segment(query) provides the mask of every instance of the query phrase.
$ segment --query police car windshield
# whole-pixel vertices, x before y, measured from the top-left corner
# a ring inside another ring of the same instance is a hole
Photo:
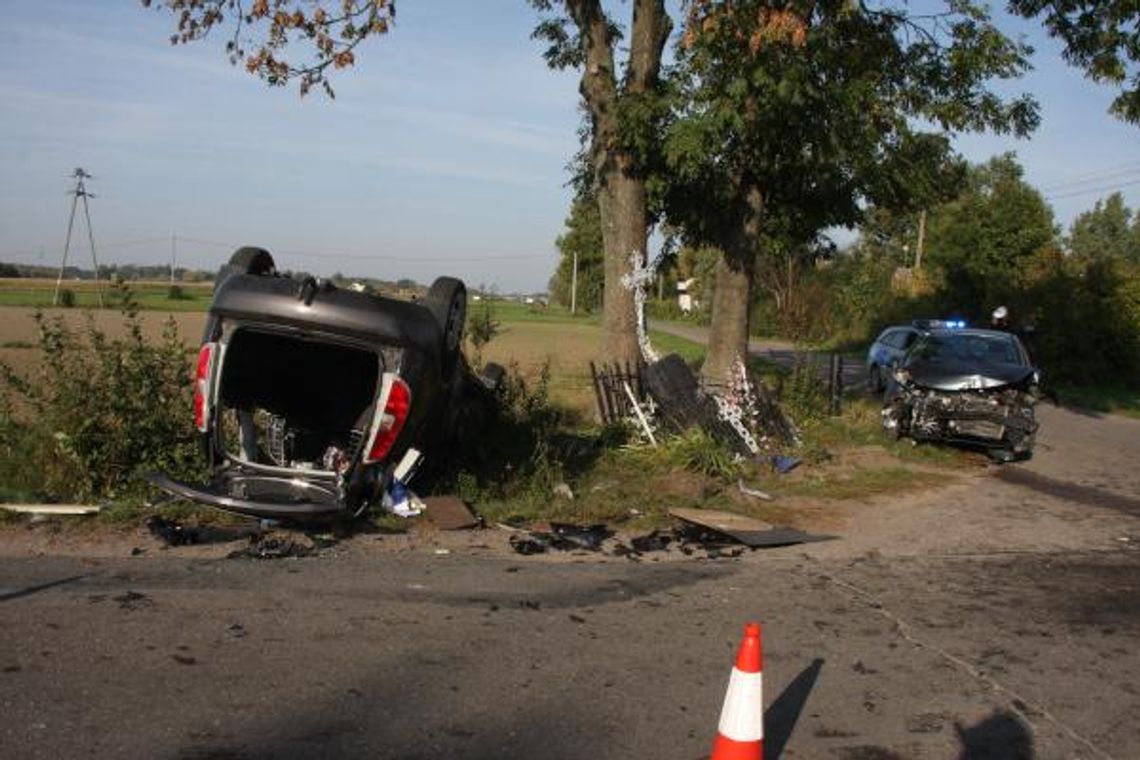
[[[927,336],[918,350],[918,355],[924,359],[976,362],[992,362],[1023,365],[1024,361],[1020,351],[1011,336],[971,333],[973,334],[948,334]]]

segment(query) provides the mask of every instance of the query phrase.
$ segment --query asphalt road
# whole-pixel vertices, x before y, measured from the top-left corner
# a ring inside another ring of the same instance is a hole
[[[631,560],[584,556],[520,557],[504,549],[501,533],[487,531],[440,555],[435,540],[417,544],[388,536],[359,536],[313,558],[271,561],[224,559],[225,547],[163,549],[141,535],[65,549],[37,531],[35,543],[7,530],[0,546],[0,743],[4,758],[118,757],[129,758],[700,758],[709,750],[742,624],[752,618],[763,623],[768,758],[1140,758],[1140,422],[1045,409],[1040,454],[1026,466],[991,468],[919,497],[861,506],[836,541],[748,554],[738,559],[699,561],[673,553]]]

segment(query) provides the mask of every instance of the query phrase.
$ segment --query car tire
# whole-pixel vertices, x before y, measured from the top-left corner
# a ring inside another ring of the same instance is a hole
[[[265,249],[257,247],[247,246],[236,249],[226,264],[221,267],[214,283],[214,291],[216,291],[226,279],[235,274],[271,275],[276,272],[275,262],[271,254]]]
[[[441,332],[442,364],[445,375],[450,375],[455,368],[461,350],[466,318],[467,298],[465,285],[461,280],[450,277],[439,277],[433,282],[424,299],[424,304],[434,316]]]

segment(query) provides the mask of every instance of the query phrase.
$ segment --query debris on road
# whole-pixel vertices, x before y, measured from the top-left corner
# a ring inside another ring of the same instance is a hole
[[[132,611],[153,606],[154,602],[145,594],[131,590],[129,590],[121,595],[112,597],[112,601],[119,603],[120,608],[124,610]]]
[[[13,513],[31,515],[33,520],[56,516],[85,516],[99,514],[101,507],[94,505],[66,504],[0,504],[0,508]]]
[[[738,488],[740,492],[748,496],[766,501],[773,501],[773,496],[766,492],[746,486],[742,479],[738,481]]]
[[[603,542],[612,535],[612,531],[608,530],[605,525],[597,524],[586,526],[576,526],[571,524],[551,522],[551,530],[558,540],[554,543],[555,548],[564,548],[558,544],[568,545],[568,548],[579,548],[591,551],[596,551],[600,549]]]
[[[795,529],[775,527],[765,522],[737,514],[715,510],[680,508],[670,509],[670,515],[686,523],[719,533],[751,548],[769,548],[817,541],[828,540],[833,537],[810,534]]]
[[[466,501],[454,495],[428,497],[423,500],[426,515],[436,528],[447,531],[471,529],[482,526],[482,519],[474,513]]]
[[[307,557],[335,544],[334,540],[317,538],[303,534],[270,533],[270,534],[250,536],[249,544],[245,548],[233,551],[226,557],[230,559],[249,559],[266,560]]]
[[[158,515],[152,515],[145,520],[145,525],[150,533],[167,547],[171,547],[228,542],[259,536],[263,531],[260,527],[252,525],[218,526],[209,525],[205,526],[186,525],[179,521]]]
[[[594,552],[600,551],[605,540],[612,536],[612,532],[604,525],[577,526],[572,524],[551,522],[550,531],[524,530],[508,526],[502,526],[514,531],[507,541],[515,552],[524,555],[532,555],[544,553],[549,550],[566,551],[582,550]]]
[[[772,455],[768,459],[773,471],[779,474],[787,474],[799,466],[803,462],[799,458],[783,455]]]
[[[179,546],[195,544],[199,542],[198,528],[187,527],[175,520],[168,519],[158,515],[146,518],[145,525],[151,534],[168,546]]]

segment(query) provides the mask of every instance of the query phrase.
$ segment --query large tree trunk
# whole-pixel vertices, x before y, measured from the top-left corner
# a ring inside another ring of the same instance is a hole
[[[631,272],[631,258],[635,253],[639,261],[645,261],[649,218],[644,178],[638,173],[635,157],[621,146],[619,137],[618,106],[620,97],[646,93],[657,86],[662,51],[672,26],[662,0],[635,0],[630,41],[630,56],[623,89],[619,91],[615,69],[613,50],[614,39],[599,0],[567,0],[566,5],[583,38],[585,57],[580,88],[591,116],[592,129],[591,156],[601,217],[604,254],[604,353],[610,360],[636,361],[640,354],[633,294],[620,281]]]
[[[702,378],[709,385],[721,385],[728,381],[734,361],[747,359],[751,301],[763,214],[763,196],[758,188],[752,187],[745,193],[746,209],[737,228],[727,235],[723,245],[724,251],[717,267],[707,354],[702,369]]]

